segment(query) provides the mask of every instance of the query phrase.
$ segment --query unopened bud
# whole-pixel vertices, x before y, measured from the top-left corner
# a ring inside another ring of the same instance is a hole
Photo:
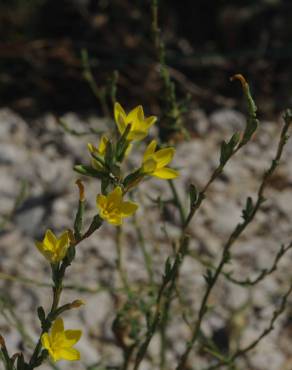
[[[78,308],[83,305],[85,305],[85,302],[82,300],[74,300],[70,305],[71,308]]]
[[[73,231],[69,229],[68,232],[70,243],[74,245],[76,242]]]
[[[230,79],[231,81],[238,80],[241,82],[243,89],[247,89],[248,88],[248,84],[245,78],[244,78],[242,74],[237,74],[233,75]]]
[[[2,335],[0,335],[0,346],[2,347],[6,347],[5,342],[5,341]]]

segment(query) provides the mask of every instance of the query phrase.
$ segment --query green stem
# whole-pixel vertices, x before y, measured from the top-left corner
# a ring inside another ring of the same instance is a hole
[[[220,275],[225,265],[230,259],[230,250],[232,246],[245,229],[254,218],[264,200],[264,191],[268,181],[273,174],[278,165],[283,152],[283,149],[288,139],[287,132],[292,120],[292,115],[289,110],[284,118],[285,122],[281,134],[276,154],[268,170],[264,173],[263,178],[258,190],[256,203],[248,217],[245,218],[244,222],[237,225],[224,246],[219,264],[214,273],[208,281],[207,288],[202,300],[200,307],[197,321],[194,327],[190,341],[189,341],[183,354],[180,359],[176,370],[184,370],[191,350],[198,338],[200,331],[202,321],[208,309],[207,304],[210,294]]]
[[[145,245],[145,241],[141,228],[138,223],[136,215],[134,215],[134,223],[136,230],[140,248],[143,255],[143,256],[145,267],[147,271],[149,282],[151,286],[152,289],[154,289],[153,268],[152,264],[153,265],[151,256],[148,252]]]
[[[123,287],[127,293],[128,292],[130,291],[127,274],[123,266],[123,260],[122,241],[122,230],[120,226],[118,226],[116,230],[116,239],[117,259],[117,269],[119,273],[121,280],[123,284]]]
[[[169,180],[168,182],[173,196],[174,202],[179,211],[181,222],[182,225],[184,225],[186,217],[185,215],[185,211],[179,196],[176,188],[174,184],[173,180]]]

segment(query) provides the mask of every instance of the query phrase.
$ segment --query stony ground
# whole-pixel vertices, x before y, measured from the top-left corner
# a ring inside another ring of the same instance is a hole
[[[75,182],[77,176],[72,170],[73,164],[88,161],[86,143],[95,139],[66,134],[50,113],[37,120],[27,122],[8,109],[1,109],[0,116],[0,214],[4,216],[10,214],[22,183],[25,182],[27,190],[25,200],[0,232],[0,332],[4,334],[11,352],[30,347],[37,337],[39,328],[35,313],[39,304],[47,308],[50,302],[49,271],[47,264],[34,247],[34,240],[41,239],[48,226],[57,233],[71,226],[78,198]],[[240,218],[241,211],[247,196],[254,196],[259,184],[260,177],[273,155],[281,124],[280,122],[263,122],[255,140],[232,160],[221,177],[213,185],[204,204],[190,228],[192,236],[190,249],[191,254],[184,262],[180,280],[181,295],[187,303],[189,319],[194,318],[205,286],[202,276],[205,271],[204,261],[215,261],[219,258],[222,245]],[[118,365],[122,359],[122,353],[115,344],[111,329],[115,308],[120,305],[120,296],[108,291],[121,287],[121,280],[116,270],[117,250],[117,230],[112,226],[104,225],[97,233],[80,245],[75,262],[68,272],[63,299],[64,303],[80,297],[86,301],[86,305],[65,315],[65,323],[67,327],[82,328],[84,333],[79,348],[82,353],[82,362],[73,364],[59,363],[59,369],[89,369],[89,365],[97,364]],[[226,349],[228,340],[230,350],[250,343],[266,326],[291,278],[291,256],[288,252],[273,275],[269,276],[253,289],[238,287],[222,277],[209,302],[215,307],[203,326],[204,332],[212,337],[221,349]],[[225,271],[232,271],[237,279],[255,278],[262,269],[270,267],[281,244],[292,240],[292,206],[291,195],[292,173],[292,140],[287,144],[282,164],[273,179],[266,195],[268,199],[252,224],[234,247],[233,262]],[[152,179],[144,183],[134,196],[142,205],[137,215],[136,226],[130,221],[125,223],[121,237],[124,264],[131,284],[142,287],[147,278],[137,228],[143,232],[146,250],[152,255],[155,281],[159,283],[165,258],[172,250],[171,242],[179,236],[179,218],[174,209],[169,207],[162,217],[149,198],[161,197],[166,200],[171,194],[167,182]],[[193,111],[195,139],[178,144],[175,165],[181,168],[181,176],[176,182],[183,200],[189,182],[203,187],[216,165],[221,141],[230,137],[233,132],[244,128],[244,118],[239,112],[223,109],[207,116],[200,110]],[[273,332],[243,361],[239,362],[239,370],[292,370],[292,312],[290,304],[286,313],[277,323]],[[173,320],[167,334],[170,339],[167,359],[171,365],[183,348],[185,341],[189,336],[189,328],[181,319],[181,306],[176,302],[173,309]],[[70,127],[80,131],[92,127],[103,130],[108,123],[94,116],[84,120],[69,112],[64,118]],[[85,180],[88,220],[95,212],[95,197],[98,190],[98,182]],[[193,358],[195,370],[205,368],[207,358],[201,351],[199,356]],[[159,340],[157,335],[150,346],[150,353],[154,359],[158,356]],[[156,369],[155,361],[151,366],[146,360],[143,369]]]

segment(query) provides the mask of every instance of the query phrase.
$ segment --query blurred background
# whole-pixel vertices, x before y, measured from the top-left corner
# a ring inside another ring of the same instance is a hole
[[[87,142],[97,144],[99,133],[112,127],[112,104],[115,97],[127,110],[139,104],[143,105],[146,117],[155,113],[159,118],[144,142],[138,143],[127,165],[130,169],[139,167],[145,143],[153,138],[172,140],[177,138],[173,168],[179,168],[180,176],[175,182],[178,194],[185,207],[189,206],[188,191],[190,182],[202,190],[218,163],[221,143],[236,132],[245,130],[246,106],[239,81],[230,83],[230,76],[240,72],[247,78],[259,109],[260,127],[252,141],[235,156],[209,190],[200,214],[190,227],[190,251],[180,272],[180,291],[188,309],[190,322],[194,321],[205,287],[204,276],[207,265],[218,258],[223,244],[241,218],[241,213],[248,196],[255,197],[263,172],[274,155],[281,124],[280,116],[284,109],[292,106],[292,0],[159,0],[158,25],[164,45],[166,72],[161,72],[153,24],[151,0],[0,0],[0,331],[4,336],[11,353],[25,349],[28,356],[39,334],[39,323],[34,312],[39,305],[49,308],[51,287],[49,266],[33,245],[36,240],[42,240],[45,230],[50,228],[58,235],[72,226],[78,201],[78,193],[75,182],[78,175],[72,169],[75,164],[90,164]],[[83,243],[66,277],[63,303],[78,298],[86,300],[86,305],[65,315],[66,327],[83,329],[84,333],[79,345],[82,355],[81,363],[63,363],[54,369],[102,370],[119,368],[124,358],[111,329],[117,310],[121,310],[127,298],[121,289],[121,280],[117,267],[120,239],[123,246],[122,259],[129,281],[141,294],[134,303],[130,302],[126,316],[137,315],[133,307],[152,303],[144,257],[145,249],[152,258],[154,283],[160,284],[166,257],[173,253],[173,241],[178,239],[181,233],[179,214],[171,202],[160,208],[155,199],[169,200],[173,196],[168,182],[152,179],[144,182],[134,196],[139,205],[136,219],[127,220],[120,235],[117,228],[107,224]],[[291,271],[291,252],[281,258],[277,271],[255,287],[241,287],[221,278],[212,298],[210,312],[202,330],[225,354],[248,344],[264,330],[287,287]],[[232,262],[225,270],[239,280],[252,279],[272,265],[281,243],[291,243],[292,207],[291,197],[292,179],[292,143],[290,139],[285,149],[282,163],[273,177],[266,195],[268,199],[255,221],[235,246]],[[276,325],[272,334],[261,343],[253,353],[240,360],[238,369],[261,370],[292,370],[292,312],[291,304]],[[167,340],[167,369],[172,369],[189,337],[189,328],[181,319],[182,310],[180,300],[174,300]],[[95,196],[99,190],[99,181],[84,178],[86,193],[85,227],[96,212]],[[215,359],[201,345],[190,360],[202,370]],[[188,130],[190,140],[164,132],[178,117]],[[155,337],[143,369],[154,370],[158,368],[158,345]],[[171,98],[171,85],[168,78],[174,83],[177,100]],[[137,323],[144,328],[145,323],[139,315]]]
[[[0,0],[0,104],[11,107],[22,114],[35,116],[44,111],[53,111],[61,113],[71,110],[82,112],[95,111],[100,114],[100,107],[82,76],[81,49],[87,49],[94,76],[99,87],[106,85],[116,69],[120,74],[118,81],[118,97],[130,105],[142,102],[157,111],[161,87],[151,28],[151,8],[149,0]],[[192,103],[209,112],[219,105],[237,106],[240,91],[229,83],[229,77],[235,73],[242,73],[251,81],[261,112],[272,117],[291,103],[291,91],[292,71],[290,67],[292,56],[292,3],[288,0],[219,0],[215,1],[195,0],[160,0],[159,5],[159,23],[166,48],[166,61],[170,68],[171,77],[176,81],[178,97],[183,97],[190,92]]]

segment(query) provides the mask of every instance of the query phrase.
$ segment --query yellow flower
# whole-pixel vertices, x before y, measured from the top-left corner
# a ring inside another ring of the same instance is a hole
[[[100,217],[105,220],[114,225],[121,225],[124,217],[128,217],[135,213],[138,207],[139,206],[135,203],[127,201],[123,201],[123,195],[121,187],[116,187],[113,191],[106,196],[101,194],[97,196],[97,206],[100,212]]]
[[[149,116],[148,118],[144,117],[144,113],[143,109],[141,105],[138,106],[132,110],[127,114],[119,103],[115,103],[114,110],[114,115],[117,126],[120,133],[122,135],[129,124],[131,125],[129,133],[127,137],[129,141],[137,140],[141,140],[146,137],[151,126],[156,122],[157,118],[154,116]]]
[[[82,334],[81,330],[64,330],[64,326],[63,321],[60,317],[54,321],[50,334],[45,332],[41,337],[41,341],[43,348],[47,349],[51,358],[54,362],[58,361],[62,359],[71,361],[75,361],[80,359],[80,355],[79,351],[71,347],[78,342]]]
[[[102,135],[99,143],[98,147],[95,146],[89,143],[87,145],[89,152],[94,154],[104,159],[105,154],[107,145],[109,141],[109,139],[104,135]],[[102,165],[97,160],[93,159],[92,159],[91,163],[92,167],[96,169],[96,170],[100,170],[102,169]]]
[[[65,231],[58,239],[51,230],[47,230],[44,238],[42,242],[37,241],[35,244],[38,249],[50,263],[56,263],[62,260],[66,255],[69,245],[70,245],[69,232]]]
[[[159,150],[155,152],[156,147],[157,143],[154,139],[147,147],[143,157],[142,172],[148,175],[154,176],[158,178],[165,179],[172,179],[176,178],[179,174],[178,172],[172,169],[165,166],[172,160],[175,153],[175,149],[170,147]]]

